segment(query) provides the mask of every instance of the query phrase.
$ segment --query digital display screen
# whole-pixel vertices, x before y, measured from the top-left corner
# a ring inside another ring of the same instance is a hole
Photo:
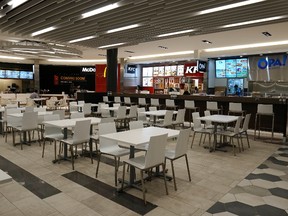
[[[17,79],[19,79],[19,71],[6,70],[6,78]]]
[[[33,72],[31,71],[20,71],[20,79],[33,79]]]
[[[0,78],[6,78],[6,71],[4,70],[0,70]]]
[[[144,67],[143,70],[143,77],[148,76],[152,76],[153,72],[153,67]]]
[[[153,78],[151,77],[149,78],[148,76],[147,78],[143,78],[143,86],[146,87],[152,87],[153,85]]]
[[[220,60],[216,60],[216,78],[244,78],[248,76],[248,59],[246,58],[242,58],[240,59],[232,59]]]

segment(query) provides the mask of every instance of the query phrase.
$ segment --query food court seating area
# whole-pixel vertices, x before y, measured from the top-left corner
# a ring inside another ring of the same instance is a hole
[[[29,215],[29,209],[17,204],[22,201],[27,203],[27,198],[32,206],[31,208],[41,211],[41,214],[48,215],[49,212],[56,214],[71,215],[81,209],[81,214],[123,215],[123,214],[136,214],[136,215],[152,214],[152,215],[167,214],[173,215],[190,214],[190,215],[209,215],[217,212],[232,212],[223,204],[227,203],[233,207],[234,214],[240,214],[246,207],[248,199],[256,212],[258,206],[267,205],[277,209],[277,211],[286,211],[286,205],[281,205],[288,200],[277,194],[261,196],[252,190],[245,190],[245,187],[263,187],[264,190],[272,183],[264,183],[254,177],[266,171],[273,158],[260,168],[256,168],[272,155],[277,158],[278,161],[284,161],[288,149],[278,144],[268,145],[261,140],[248,139],[252,137],[247,127],[250,118],[249,114],[235,118],[231,115],[226,118],[235,123],[234,128],[224,126],[226,123],[199,114],[200,125],[196,126],[207,130],[205,121],[212,121],[212,126],[216,121],[219,127],[211,128],[211,143],[207,150],[208,140],[194,134],[194,119],[190,127],[189,125],[177,124],[183,121],[183,110],[188,112],[180,106],[178,110],[156,110],[137,109],[137,105],[127,106],[113,106],[111,102],[109,106],[101,106],[101,109],[109,110],[110,116],[116,117],[102,118],[98,115],[95,117],[93,115],[92,107],[90,105],[91,115],[83,118],[83,115],[76,115],[85,111],[82,109],[86,103],[73,105],[80,109],[75,109],[71,115],[61,120],[49,120],[42,117],[53,114],[49,110],[43,111],[37,110],[38,120],[44,125],[44,136],[51,136],[53,145],[50,145],[49,140],[45,142],[45,154],[44,154],[42,135],[40,136],[40,147],[37,134],[31,133],[31,139],[38,142],[29,142],[17,137],[16,142],[23,141],[23,151],[19,146],[14,146],[12,133],[7,133],[7,142],[3,140],[0,151],[0,169],[6,168],[14,180],[9,185],[0,185],[0,194],[5,195],[4,202],[8,202],[11,209],[6,211],[18,211],[18,207],[24,215]],[[168,133],[163,147],[166,153],[159,155],[152,145],[145,150],[135,152],[135,159],[131,160],[131,145],[155,143],[161,134],[156,135],[157,131],[163,131],[162,135]],[[46,184],[40,187],[35,183],[38,193],[29,192],[34,189],[19,183],[29,181],[18,177],[14,170],[21,169],[23,177],[26,171]],[[95,139],[93,142],[86,139],[79,138],[79,130],[75,123],[90,119],[91,130],[88,130]],[[119,114],[126,120],[124,124],[125,128],[118,132],[102,133],[102,124],[109,118],[109,123],[117,128]],[[137,185],[140,182],[140,188],[143,186],[142,191],[133,189],[127,182],[131,182],[131,173],[135,171]],[[161,169],[157,171],[158,165],[163,165],[169,181],[164,182],[163,178],[158,178],[153,175],[159,172],[161,176]],[[137,116],[144,126],[137,129],[127,128],[125,124],[138,121]],[[171,127],[164,128],[155,126],[161,126],[161,122],[166,124],[167,120],[164,120],[167,112],[171,118]],[[223,149],[228,152],[221,151],[221,143],[230,136],[232,146],[226,146]],[[278,181],[281,181],[281,176],[288,174],[282,167],[282,173],[274,171],[272,175],[277,175]],[[57,199],[67,203],[67,207],[57,205]],[[275,202],[269,201],[281,197],[282,201],[276,205]],[[17,198],[12,194],[17,190],[22,195]],[[53,127],[61,128],[61,130],[55,130],[55,140],[53,139]],[[150,131],[142,136],[137,130]],[[120,160],[114,160],[113,155],[121,155]],[[131,164],[128,169],[122,167],[124,160],[125,164]],[[283,187],[285,184],[275,184],[275,188]],[[125,107],[125,115],[118,111]],[[45,134],[45,127],[49,128],[50,133]],[[109,147],[117,142],[115,150]],[[97,164],[99,165],[97,177],[95,177]],[[243,188],[242,193],[233,188]],[[255,203],[249,198],[256,196]],[[124,154],[116,154],[120,149]],[[132,107],[135,106],[136,118]],[[22,118],[11,114],[10,117]],[[151,140],[149,134],[155,134]],[[232,148],[235,145],[235,157]],[[183,133],[183,138],[179,139],[180,134]],[[241,134],[249,135],[243,138]],[[116,191],[124,191],[124,193],[117,193]],[[100,160],[99,153],[103,152]],[[186,138],[184,138],[184,131],[186,131]],[[121,133],[128,134],[121,137]],[[157,169],[148,169],[156,166]],[[216,210],[221,205],[225,206]],[[41,192],[44,186],[45,192]],[[191,148],[192,139],[194,144]],[[69,142],[68,148],[65,143]],[[241,199],[234,199],[241,196]],[[4,108],[3,114],[7,108]],[[14,165],[9,163],[10,160]]]

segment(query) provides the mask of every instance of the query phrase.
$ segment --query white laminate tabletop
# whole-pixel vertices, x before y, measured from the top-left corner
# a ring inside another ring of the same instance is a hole
[[[54,112],[50,111],[45,111],[47,112],[38,112],[38,116],[50,115]],[[23,113],[14,113],[10,114],[6,114],[9,116],[16,117],[23,117]]]
[[[49,99],[47,98],[34,98],[31,100],[38,101],[43,101]]]
[[[103,138],[121,142],[121,145],[125,144],[128,146],[133,145],[131,146],[135,146],[147,143],[150,141],[150,137],[153,136],[165,134],[167,133],[169,138],[177,137],[179,134],[179,130],[168,129],[166,128],[152,127],[149,127],[145,128],[141,128],[133,130],[129,130],[120,132],[107,134],[103,135],[100,135],[100,138]]]
[[[45,121],[42,123],[49,125],[62,128],[72,127],[76,125],[76,121],[86,120],[89,119],[91,120],[91,124],[93,125],[98,124],[101,122],[101,118],[92,117],[88,117],[86,118],[81,118],[69,119],[55,120],[49,121]]]
[[[168,110],[154,110],[156,111],[151,111],[141,112],[147,115],[158,116],[165,116],[165,115],[167,111]],[[177,111],[173,111],[173,114],[177,114]]]
[[[101,107],[101,109],[112,111],[116,111],[120,108],[118,107]],[[126,107],[126,109],[130,109],[130,107]]]
[[[73,105],[69,105],[72,107],[82,107],[85,105],[83,104],[77,104]],[[100,105],[93,103],[92,102],[91,107],[97,107]]]
[[[228,123],[232,122],[237,121],[237,120],[239,117],[240,116],[224,115],[209,115],[211,116],[207,116],[199,117],[199,119],[205,121],[209,121],[219,123]]]

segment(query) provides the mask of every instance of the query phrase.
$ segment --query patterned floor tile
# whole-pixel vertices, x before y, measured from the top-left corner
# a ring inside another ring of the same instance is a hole
[[[273,195],[271,196],[263,197],[263,201],[264,200],[266,204],[279,208],[286,210],[288,209],[288,200],[280,197],[274,196]]]
[[[273,195],[287,199],[288,199],[288,190],[280,188],[272,188],[274,189],[269,189],[269,190],[272,194]]]
[[[259,215],[268,216],[287,216],[287,213],[282,209],[277,208],[269,205],[263,205],[255,207],[257,212]]]
[[[268,168],[266,169],[256,169],[251,173],[256,174],[261,174],[263,173],[272,175],[277,176],[281,176],[285,175],[285,172],[274,169]]]
[[[245,178],[249,180],[256,179],[261,179],[273,182],[276,182],[282,180],[277,176],[273,175],[264,173],[258,174],[250,173],[252,174],[250,174]]]
[[[229,203],[226,203],[225,205],[226,211],[236,214],[236,215],[255,216],[257,215],[256,209],[253,207],[249,205],[239,202],[233,202]]]

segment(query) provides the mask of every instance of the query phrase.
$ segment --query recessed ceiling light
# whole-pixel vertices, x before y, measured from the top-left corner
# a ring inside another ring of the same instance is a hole
[[[0,55],[0,58],[7,59],[14,59],[19,60],[23,60],[26,58],[12,56],[4,56]]]
[[[55,27],[50,27],[43,29],[35,32],[31,34],[31,36],[35,36],[45,33],[52,31],[56,29]]]
[[[205,10],[201,11],[197,13],[196,14],[196,15],[200,15],[216,12],[225,10],[234,8],[248,5],[258,3],[266,0],[247,0],[245,1],[244,1],[236,3],[231,4],[218,7]]]
[[[158,46],[159,48],[164,49],[168,49],[168,47],[164,46],[160,46],[162,45]]]
[[[117,44],[113,44],[97,47],[100,49],[106,48],[119,46],[124,44],[126,43],[115,43]]]
[[[108,11],[119,7],[120,5],[117,3],[113,3],[115,4],[112,4],[96,9],[82,14],[82,17],[85,18],[92,16]]]
[[[162,34],[155,37],[163,37],[175,35],[187,33],[194,31],[193,29],[191,29],[187,30],[179,31],[170,33]]]
[[[49,62],[80,62],[78,63],[82,62],[84,63],[87,62],[106,62],[106,59],[101,60],[97,59],[48,59]]]
[[[288,16],[274,16],[276,17],[272,17],[260,19],[248,21],[238,23],[230,24],[222,26],[222,28],[226,28],[239,26],[252,24],[257,23],[266,22],[275,20],[282,19]]]
[[[107,31],[107,33],[112,33],[116,32],[130,29],[135,28],[141,26],[138,24],[134,24],[132,25],[125,26],[123,27],[117,28],[110,30]]]
[[[168,56],[185,55],[192,54],[195,52],[193,51],[183,51],[179,52],[174,52],[170,53],[158,54],[152,55],[136,56],[129,58],[131,59],[141,59],[150,58],[154,58]]]
[[[97,36],[86,36],[88,37],[84,37],[82,38],[76,39],[69,41],[69,43],[73,43],[83,41],[92,39],[96,37]]]
[[[212,44],[212,42],[207,40],[202,40],[202,42],[208,44]]]

